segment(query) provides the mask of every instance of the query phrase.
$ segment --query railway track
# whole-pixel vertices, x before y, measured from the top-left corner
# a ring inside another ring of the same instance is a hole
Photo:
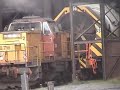
[[[21,87],[15,86],[16,85],[11,85],[3,83],[0,83],[0,90],[21,90]]]

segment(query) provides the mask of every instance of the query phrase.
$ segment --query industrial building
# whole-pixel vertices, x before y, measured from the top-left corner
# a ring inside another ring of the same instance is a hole
[[[29,90],[28,88],[36,87],[41,85],[46,86],[48,81],[52,81],[52,84],[58,85],[76,80],[97,80],[101,79],[103,80],[107,80],[120,77],[120,51],[119,53],[120,45],[120,0],[56,0],[17,0],[19,1],[13,0],[1,0],[0,3],[0,84],[5,86],[4,90],[9,87],[19,87],[23,90]]]

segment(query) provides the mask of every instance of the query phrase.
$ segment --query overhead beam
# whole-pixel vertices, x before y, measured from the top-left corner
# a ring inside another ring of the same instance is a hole
[[[99,3],[99,0],[73,0],[73,3]]]
[[[70,10],[70,34],[71,48],[71,52],[72,66],[72,80],[75,81],[76,79],[76,71],[75,58],[74,45],[74,36],[73,23],[73,7],[72,3],[73,5],[73,0],[70,0],[69,4]]]

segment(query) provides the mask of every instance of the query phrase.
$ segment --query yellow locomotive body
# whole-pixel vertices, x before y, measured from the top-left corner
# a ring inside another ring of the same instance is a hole
[[[40,61],[41,60],[45,60],[46,57],[54,57],[58,54],[55,54],[55,52],[61,53],[61,56],[65,58],[67,57],[67,43],[67,38],[69,38],[69,34],[64,32],[58,32],[57,30],[57,33],[53,30],[47,26],[48,24],[45,26],[41,24],[41,26],[39,25],[37,29],[30,27],[32,28],[22,29],[24,30],[17,28],[18,29],[17,31],[13,30],[14,31],[1,32],[0,35],[0,55],[1,53],[0,60],[0,64],[13,63],[20,63],[22,64],[26,62],[31,62],[31,60],[37,60],[36,62]],[[36,19],[31,18],[27,18],[26,20],[25,18],[22,20],[15,20],[17,21],[12,24],[19,24],[31,23],[33,24],[37,22],[38,24],[46,22],[42,20],[44,20],[45,19],[34,18]],[[11,24],[9,28],[12,28]],[[46,27],[48,30],[45,31]],[[51,25],[51,27],[54,27],[54,26]],[[60,49],[62,50],[58,50],[58,48]],[[51,20],[52,24],[53,24],[54,20],[53,23]],[[63,42],[64,44],[61,43]],[[59,51],[54,51],[57,50]],[[55,27],[56,28],[56,25]],[[61,47],[58,47],[59,46]]]
[[[35,82],[43,83],[41,82],[43,81],[55,80],[56,77],[61,77],[61,75],[60,74],[64,72],[64,76],[66,73],[71,76],[70,71],[71,70],[67,70],[68,68],[71,67],[69,45],[69,34],[65,32],[60,32],[59,29],[53,20],[44,18],[41,18],[37,16],[31,16],[27,17],[24,17],[21,19],[16,20],[11,23],[8,28],[8,30],[0,33],[0,75],[1,77],[0,82],[7,82],[7,83],[12,81],[17,82],[15,81],[20,81],[20,77],[19,75],[25,72],[26,72],[29,74],[30,80],[28,81],[32,81],[35,85]],[[68,65],[65,67],[66,63]]]
[[[12,63],[17,64],[21,63],[22,64],[26,62],[26,63],[31,59],[35,60],[42,59],[42,57],[38,57],[38,53],[41,52],[42,52],[42,46],[40,46],[42,41],[41,40],[41,36],[40,32],[33,32],[35,31],[29,32],[23,32],[19,31],[17,32],[4,32],[0,34],[0,40],[1,38],[0,47],[1,58],[0,63],[3,64]]]

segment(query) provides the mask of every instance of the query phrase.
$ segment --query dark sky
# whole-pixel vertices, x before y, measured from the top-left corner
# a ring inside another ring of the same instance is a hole
[[[0,7],[6,7],[14,9],[17,9],[15,10],[22,12],[20,11],[25,12],[41,15],[40,16],[50,17],[52,16],[52,17],[56,16],[56,14],[60,12],[64,6],[68,5],[68,0],[1,0],[0,3]]]
[[[22,11],[22,14],[25,13],[28,15],[38,15],[42,17],[51,17],[53,20],[64,7],[69,5],[69,0],[0,0],[0,10],[3,8],[11,8],[11,10],[14,9],[18,12],[17,13],[21,13]],[[10,13],[12,11],[8,10],[6,11],[9,12],[9,13],[4,13],[3,16],[4,20],[3,21],[5,26],[6,22],[8,24],[10,21],[11,23],[12,18],[14,17],[16,13]],[[89,1],[87,0],[73,0],[74,2],[83,1]],[[92,1],[90,2],[95,1],[93,0],[89,0]],[[2,11],[5,12],[5,9]],[[96,1],[97,1],[99,0],[95,0]]]
[[[6,7],[16,9],[16,10],[21,12],[21,11],[23,12],[37,14],[41,16],[48,17],[53,17],[53,18],[66,6],[68,6],[68,2],[71,0],[0,0],[0,8],[2,7]],[[73,2],[77,2],[79,1],[83,2],[90,1],[90,3],[94,2],[95,1],[100,1],[98,0],[73,0]],[[109,1],[111,0],[107,0],[107,2]],[[116,1],[118,0],[114,0]]]
[[[64,7],[68,5],[68,0],[0,0],[0,13],[2,13],[2,24],[3,22],[2,28],[5,28],[3,27],[7,25],[5,24],[9,24],[15,16],[17,14],[19,14],[18,18],[19,16],[20,18],[22,14],[22,16],[25,15],[37,15],[43,17],[49,17],[53,19],[57,16],[57,15]],[[0,24],[1,22],[1,20],[0,18]],[[0,25],[0,29],[1,28],[1,24]],[[0,30],[0,32],[1,31],[3,30]]]

